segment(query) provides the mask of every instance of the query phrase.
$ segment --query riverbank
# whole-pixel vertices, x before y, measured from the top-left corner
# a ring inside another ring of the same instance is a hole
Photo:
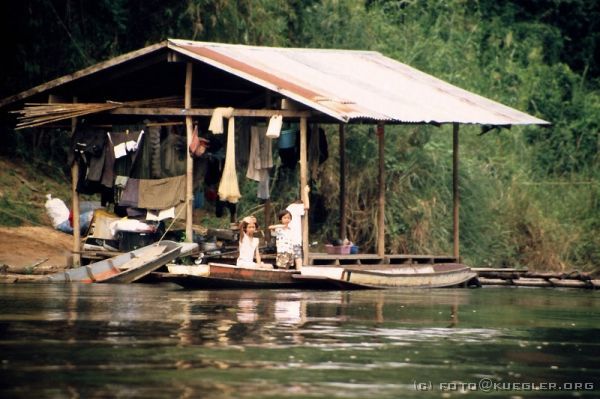
[[[14,271],[29,272],[30,273],[36,268],[46,269],[50,267],[59,268],[65,268],[72,248],[72,236],[56,230],[51,227],[36,226],[36,227],[27,226],[25,227],[0,227],[0,266],[6,265]]]

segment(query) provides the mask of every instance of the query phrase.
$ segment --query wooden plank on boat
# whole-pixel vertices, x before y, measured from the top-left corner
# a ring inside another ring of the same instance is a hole
[[[167,247],[164,245],[158,245],[148,249],[148,250],[137,256],[131,253],[132,259],[124,263],[118,267],[122,271],[127,270],[139,267],[143,265],[152,259],[163,253]],[[108,260],[113,268],[114,267],[110,261]]]
[[[591,287],[594,288],[600,288],[600,280],[596,279],[591,279],[593,280],[590,280]]]

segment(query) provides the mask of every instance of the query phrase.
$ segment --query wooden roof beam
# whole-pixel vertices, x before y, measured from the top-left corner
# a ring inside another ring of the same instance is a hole
[[[120,107],[107,112],[117,115],[143,115],[166,116],[212,116],[214,108],[197,108],[187,109],[183,108],[161,107]],[[274,115],[280,115],[287,118],[299,118],[304,117],[308,118],[320,114],[313,111],[285,110],[257,109],[234,109],[233,116],[240,117],[270,117]]]

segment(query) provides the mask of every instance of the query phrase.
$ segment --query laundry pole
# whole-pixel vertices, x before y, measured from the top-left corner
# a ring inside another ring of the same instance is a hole
[[[186,194],[185,198],[186,214],[186,227],[185,232],[186,242],[193,242],[193,231],[192,227],[193,223],[193,160],[189,151],[186,151]],[[192,109],[192,78],[193,64],[189,61],[186,66],[185,94],[184,99],[184,104],[186,111]],[[185,119],[186,127],[187,144],[186,148],[190,148],[193,132],[193,123],[191,115],[186,115]]]

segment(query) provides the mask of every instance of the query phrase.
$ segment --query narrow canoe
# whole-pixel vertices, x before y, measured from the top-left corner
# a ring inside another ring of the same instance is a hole
[[[197,244],[191,243],[181,243],[170,241],[161,241],[135,250],[130,252],[84,266],[68,270],[48,276],[49,281],[54,282],[111,283],[131,283],[141,278],[181,256],[190,252],[197,247]]]
[[[287,270],[262,267],[241,267],[233,265],[217,263],[210,263],[191,266],[169,264],[167,267],[169,271],[168,275],[164,273],[160,276],[160,281],[169,281],[177,284],[185,288],[208,289],[214,289],[221,288],[230,289],[253,288],[294,288],[302,286],[302,282],[294,279],[293,276],[300,273],[295,270]]]
[[[478,276],[468,267],[458,263],[441,263],[437,264],[386,265],[321,266],[303,266],[300,276],[294,276],[297,280],[323,288],[329,287],[339,289],[360,289],[419,288],[432,288],[451,287],[464,285]]]

